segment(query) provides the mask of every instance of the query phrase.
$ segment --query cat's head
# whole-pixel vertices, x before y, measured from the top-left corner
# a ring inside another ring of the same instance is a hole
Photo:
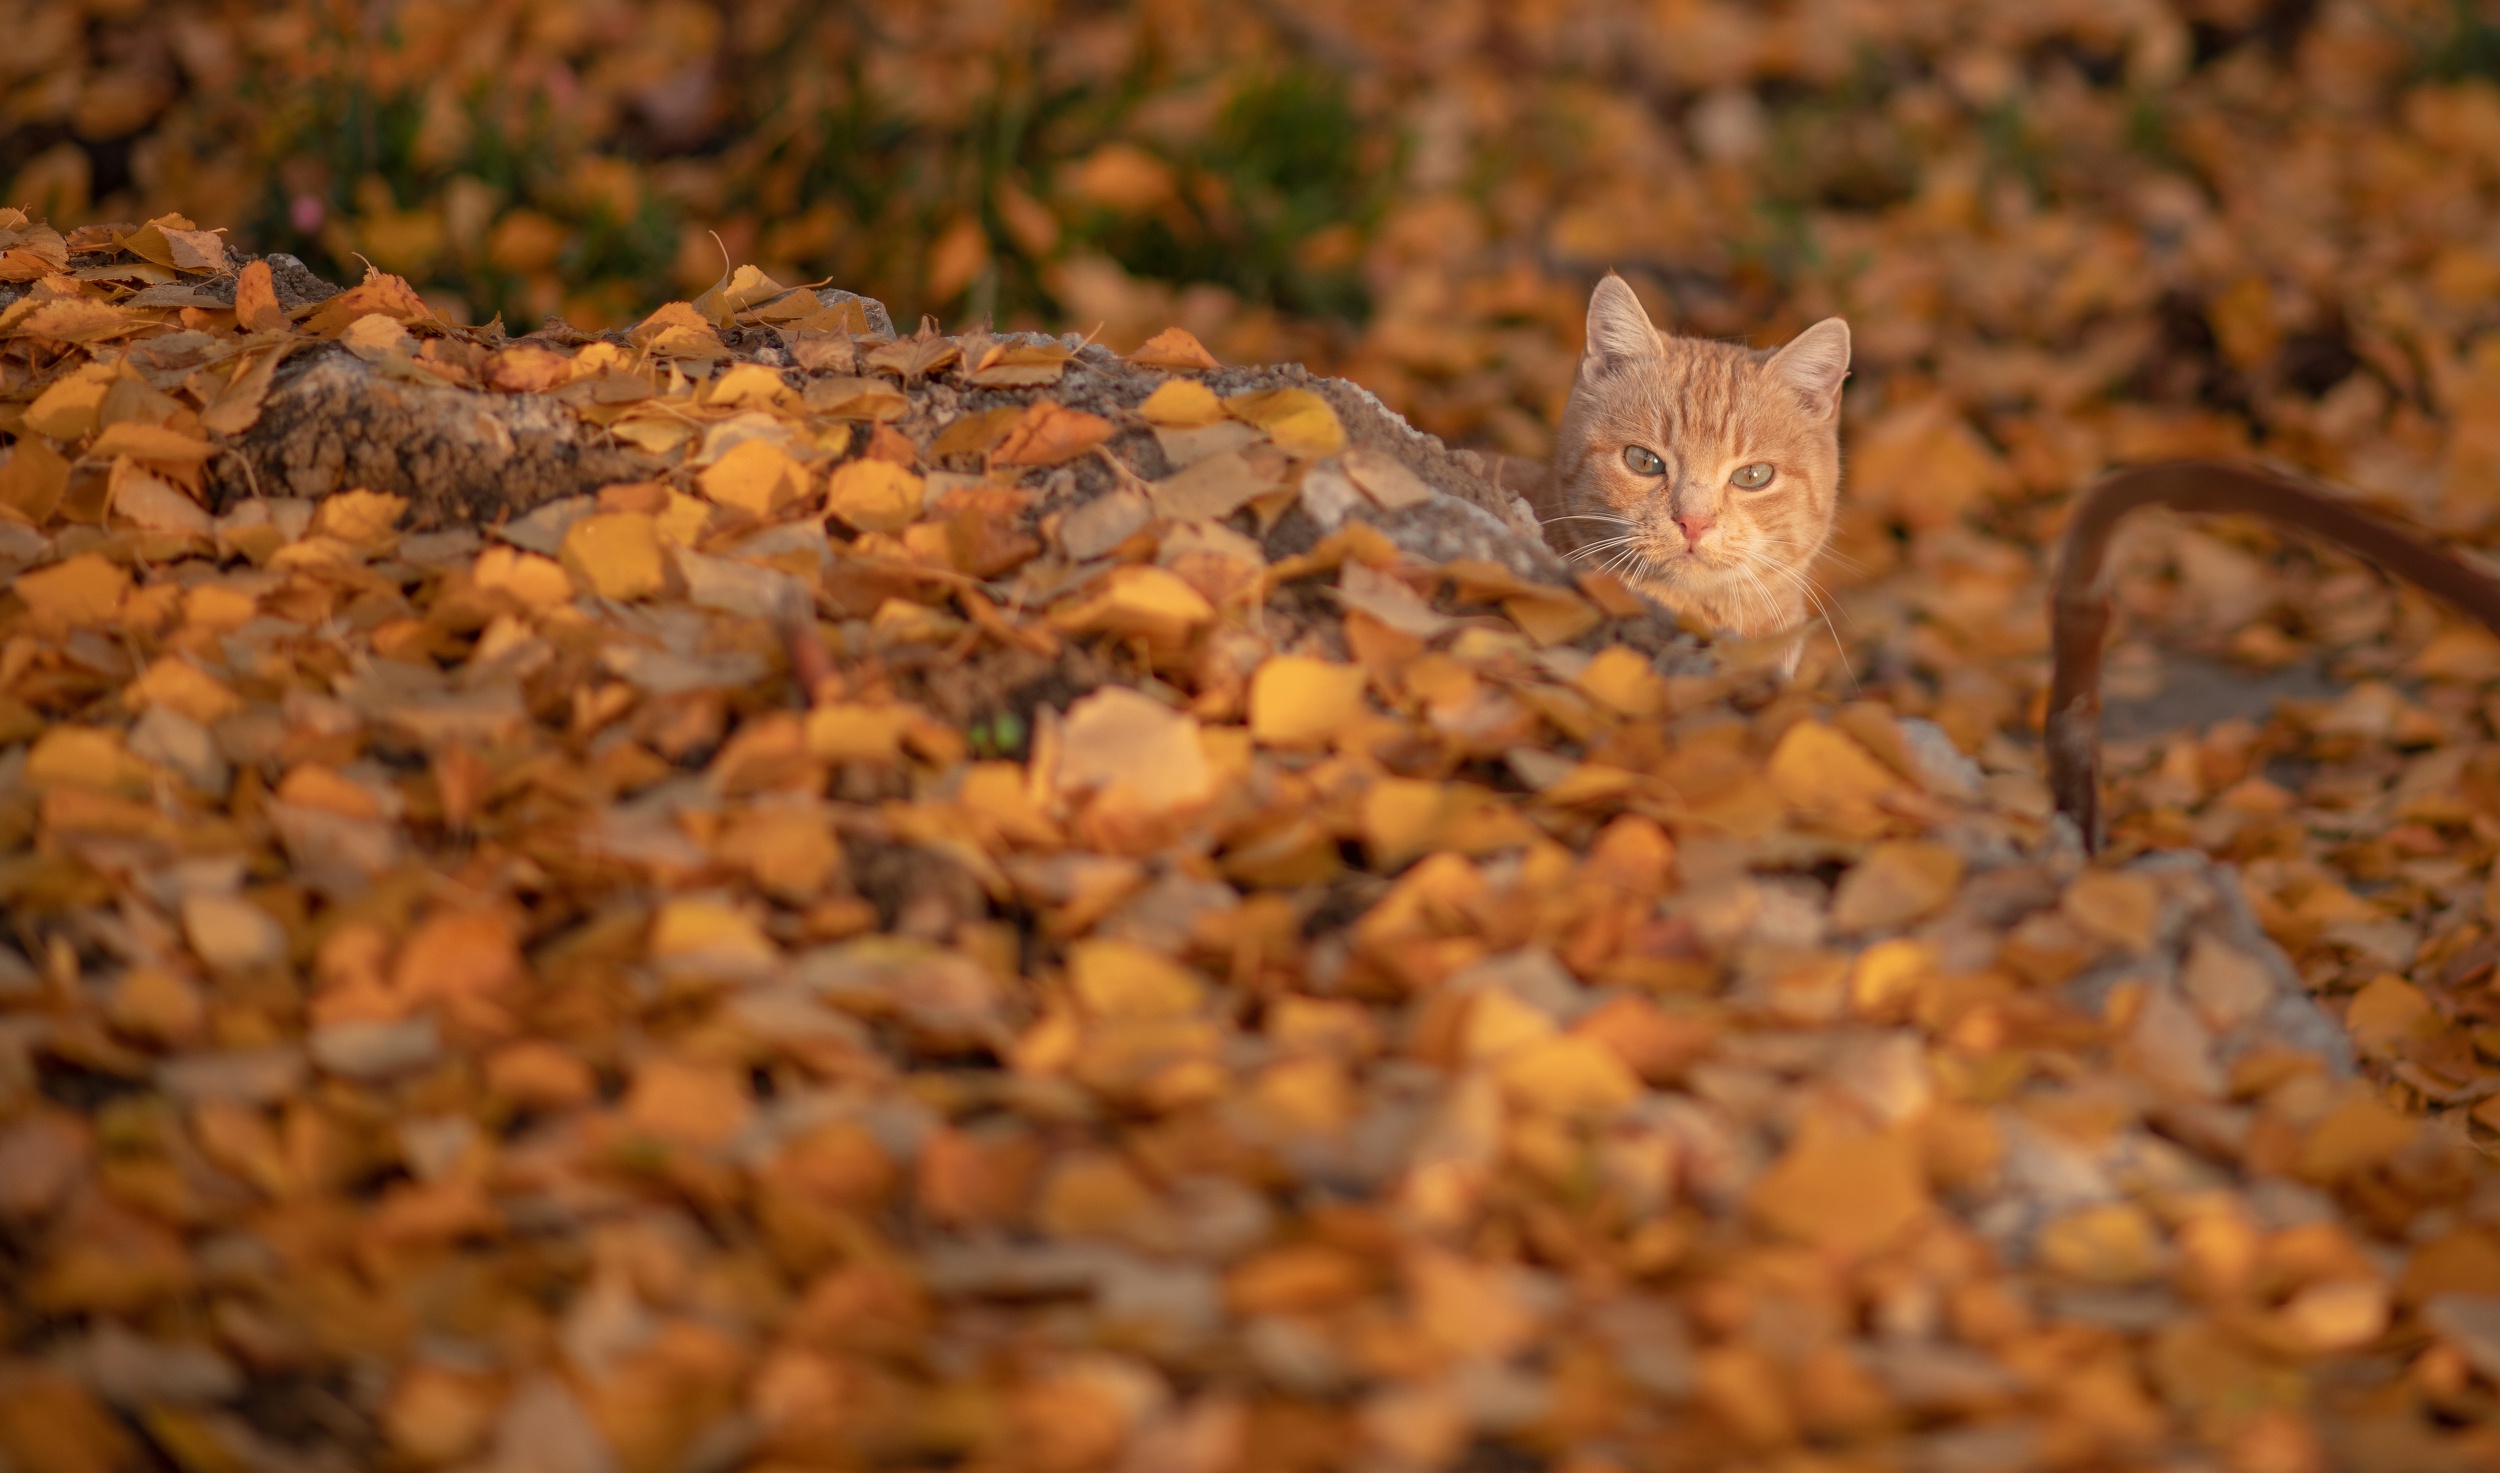
[[[1840,476],[1838,403],[1851,352],[1848,328],[1839,317],[1819,322],[1776,351],[1660,334],[1626,283],[1611,273],[1592,293],[1587,344],[1558,433],[1554,472],[1566,521],[1556,527],[1591,565],[1613,568],[1669,605],[1745,635],[1774,632],[1803,618],[1806,572],[1830,536]]]

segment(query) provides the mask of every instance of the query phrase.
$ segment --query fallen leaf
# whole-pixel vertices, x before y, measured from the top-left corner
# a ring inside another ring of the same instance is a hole
[[[1282,388],[1232,395],[1222,401],[1228,415],[1264,430],[1275,443],[1298,459],[1317,460],[1335,456],[1346,449],[1347,439],[1342,423],[1325,399],[1308,389]]]
[[[1049,400],[1036,401],[990,454],[991,464],[1010,467],[1056,465],[1087,452],[1111,437],[1115,429],[1110,421],[1083,411],[1070,409]]]
[[[1128,356],[1130,362],[1144,367],[1183,371],[1213,371],[1221,366],[1193,334],[1179,327],[1167,327],[1153,336]]]

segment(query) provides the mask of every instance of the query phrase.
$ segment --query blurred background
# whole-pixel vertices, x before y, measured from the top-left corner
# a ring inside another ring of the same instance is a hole
[[[1541,455],[1567,387],[1588,286],[1614,266],[1676,330],[1770,342],[1832,311],[1855,327],[1845,556],[1829,569],[1882,676],[1976,745],[2039,687],[2038,561],[2071,490],[2108,463],[2173,454],[2257,453],[2328,476],[2461,535],[2500,517],[2500,10],[2465,0],[1145,0],[1125,4],[1038,0],[368,0],[15,0],[0,60],[0,171],[7,197],[62,225],[178,212],[351,281],[362,258],[411,278],[452,318],[612,326],[711,283],[728,255],[791,282],[824,278],[886,299],[899,318],[1096,330],[1117,347],[1178,321],[1228,361],[1294,359],[1353,377],[1451,441]],[[2263,532],[2246,529],[2139,546],[2135,609],[2265,664],[2307,640],[2365,663],[2404,611],[2383,589],[2293,598]]]

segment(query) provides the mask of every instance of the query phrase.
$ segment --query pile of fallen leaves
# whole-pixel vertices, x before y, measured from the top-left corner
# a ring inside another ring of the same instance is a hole
[[[2402,1112],[2284,960],[2404,953],[2395,913],[2294,862],[2307,840],[2255,728],[2169,746],[2130,823],[2244,853],[2255,884],[2188,854],[2086,865],[2007,745],[1702,654],[1618,584],[1569,572],[1503,522],[1470,468],[1345,384],[1217,364],[1178,329],[1123,359],[1071,336],[895,334],[875,303],[740,272],[621,331],[511,337],[447,324],[395,276],[339,290],[173,219],[69,234],[0,214],[0,774],[0,1451],[14,1469],[225,1468],[1253,1470],[2224,1467],[2243,1473],[2487,1467],[2500,1452],[2500,1198],[2462,1130]],[[2354,802],[2352,870],[2436,890],[2440,846],[2487,842],[2485,749],[2459,743]],[[2305,720],[2302,761],[2461,737],[2474,708],[2372,686]],[[2444,1081],[2485,1037],[2391,977],[2346,1020],[2370,1057]],[[2442,986],[2476,985],[2493,947],[2449,947]]]

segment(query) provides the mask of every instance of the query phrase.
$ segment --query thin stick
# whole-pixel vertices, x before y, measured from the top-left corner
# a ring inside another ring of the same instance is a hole
[[[2063,541],[2052,597],[2053,673],[2045,737],[2049,783],[2057,808],[2076,824],[2088,852],[2099,853],[2105,838],[2099,802],[2100,668],[2110,614],[2104,564],[2116,525],[2139,506],[2162,505],[2184,512],[2257,515],[2364,558],[2389,573],[2408,580],[2500,635],[2500,582],[2411,530],[2332,494],[2253,466],[2219,462],[2179,461],[2124,471],[2106,478],[2085,493]]]

